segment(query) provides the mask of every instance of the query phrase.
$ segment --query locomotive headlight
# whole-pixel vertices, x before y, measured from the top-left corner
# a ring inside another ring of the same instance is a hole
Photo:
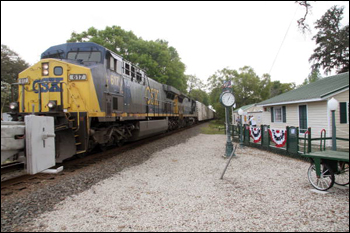
[[[47,63],[42,63],[42,75],[44,76],[48,76],[49,74],[49,64]]]
[[[48,63],[43,63],[42,66],[42,68],[47,70],[49,67]]]
[[[18,102],[12,102],[9,104],[9,108],[12,110],[14,110],[18,109]]]
[[[50,73],[49,72],[48,70],[43,70],[43,75],[46,76]]]
[[[50,109],[54,109],[57,105],[57,102],[55,101],[49,101],[47,105]]]

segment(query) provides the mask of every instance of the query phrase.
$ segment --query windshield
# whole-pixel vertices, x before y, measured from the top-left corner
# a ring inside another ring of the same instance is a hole
[[[54,52],[56,53],[50,53],[50,52],[46,55],[42,56],[42,59],[47,58],[54,58],[63,59],[64,57],[64,52],[62,51],[57,50],[57,51]]]
[[[84,62],[88,61],[91,62],[101,62],[101,53],[97,51],[74,51],[72,52],[68,52],[67,59],[76,60],[81,60]]]

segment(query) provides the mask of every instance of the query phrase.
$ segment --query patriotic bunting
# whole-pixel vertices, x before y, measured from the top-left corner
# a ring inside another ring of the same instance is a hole
[[[283,147],[285,144],[287,140],[287,137],[286,130],[281,130],[269,129],[269,133],[272,141],[276,144],[276,147]]]
[[[261,129],[256,127],[252,127],[251,125],[250,130],[250,136],[253,138],[254,142],[254,143],[258,143],[261,139]]]

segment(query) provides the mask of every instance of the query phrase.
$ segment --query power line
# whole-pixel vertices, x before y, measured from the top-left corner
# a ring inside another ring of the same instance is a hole
[[[289,25],[283,39],[281,44],[276,55],[272,65],[270,69],[269,73],[271,76],[271,72],[273,68],[278,56],[283,45],[289,31],[291,25],[294,20],[294,19],[299,7],[299,5],[298,5],[295,11],[294,16],[293,16]]]

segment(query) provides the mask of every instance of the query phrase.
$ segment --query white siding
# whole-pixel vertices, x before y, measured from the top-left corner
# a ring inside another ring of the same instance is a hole
[[[326,129],[327,137],[331,137],[332,134],[331,129],[332,129],[331,122],[331,113],[327,107],[327,100],[323,101],[313,102],[293,104],[283,105],[286,106],[286,123],[276,122],[271,122],[271,107],[266,107],[262,114],[263,124],[270,125],[270,128],[283,129],[288,126],[292,126],[299,127],[299,105],[307,105],[307,119],[308,127],[311,127],[312,131],[312,138],[320,138],[322,129]],[[336,111],[336,117],[337,137],[345,138],[349,138],[349,123],[345,124],[340,124],[340,106]],[[348,90],[334,96],[332,96],[340,102],[349,102],[349,90]],[[340,148],[349,148],[349,142],[337,140],[337,146]],[[329,139],[327,142],[328,146],[331,146],[331,142]],[[318,140],[313,142],[316,144],[319,144]],[[282,105],[277,105],[273,108],[277,107],[284,106]],[[300,134],[300,137],[304,137],[304,134]]]
[[[349,123],[344,124],[340,124],[340,106],[338,106],[338,108],[335,113],[337,137],[344,138],[349,138]],[[333,97],[340,102],[349,102],[349,90],[348,90],[344,92],[336,95],[334,96]],[[350,142],[337,140],[337,146],[341,147],[342,148],[349,148],[349,143]],[[329,134],[326,135],[331,135],[331,118],[329,120],[330,122]],[[330,113],[330,118],[331,116],[331,114]]]
[[[247,115],[243,116],[243,124],[249,124],[249,122],[248,120],[249,116],[253,116],[257,124],[257,126],[259,126],[263,124],[263,109],[262,107],[252,106],[252,107],[245,110],[246,113],[247,111]],[[237,112],[233,113],[232,114],[232,124],[236,125],[237,124],[236,119],[240,117],[239,116]]]

